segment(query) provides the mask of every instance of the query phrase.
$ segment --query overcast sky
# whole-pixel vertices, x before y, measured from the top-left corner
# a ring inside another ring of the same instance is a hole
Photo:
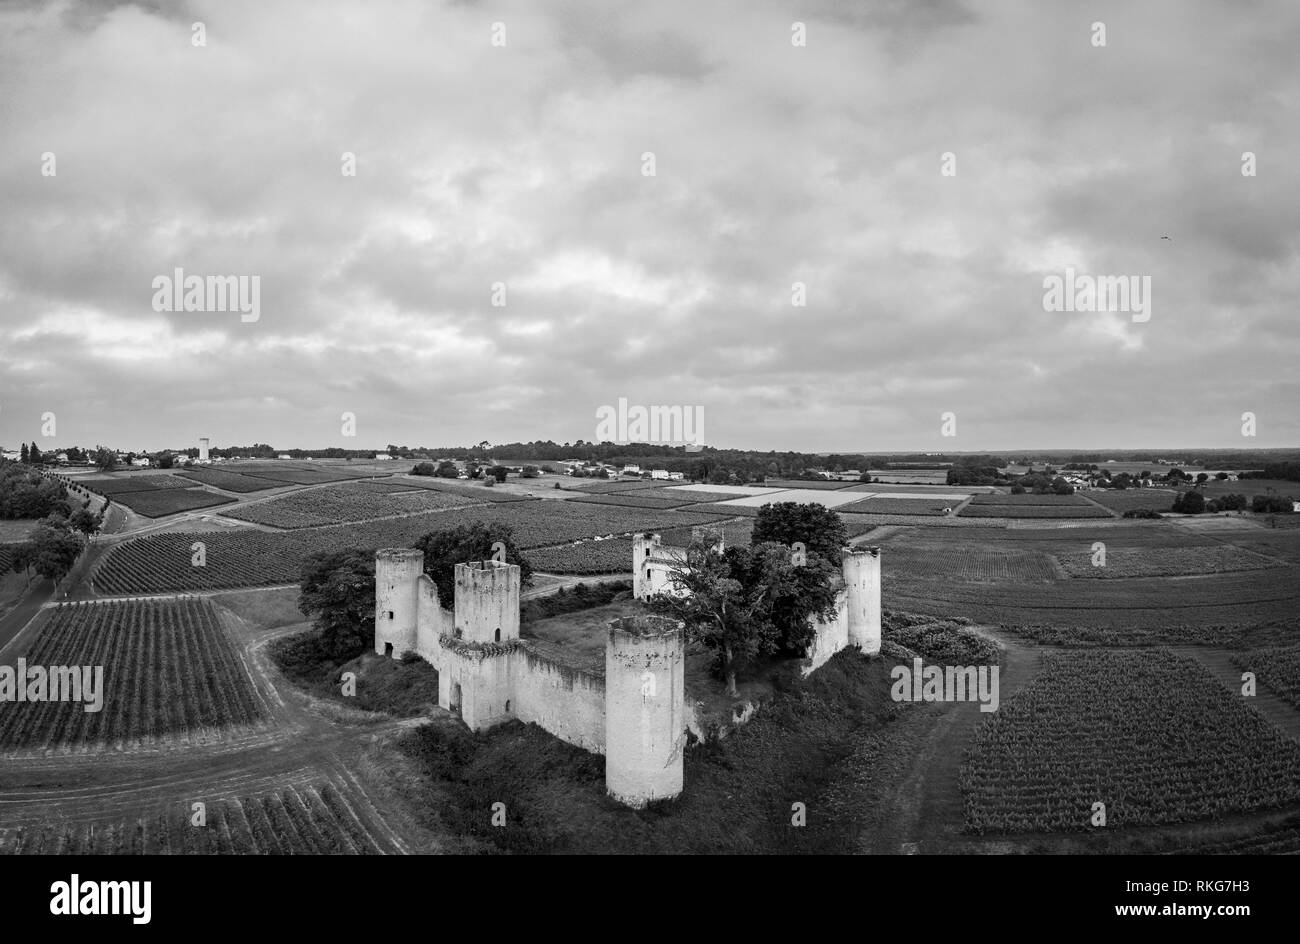
[[[835,451],[1300,445],[1300,360],[1300,5],[1289,3],[822,2],[476,3],[217,0],[185,3],[8,3],[0,8],[0,445],[41,438],[41,413],[55,413],[58,444],[107,442],[125,449],[264,441],[284,448],[593,438],[601,404],[703,406],[705,441],[716,446]],[[261,318],[245,323],[237,312],[155,312],[153,280],[179,267],[188,274],[260,276]],[[1044,277],[1077,273],[1151,277],[1149,321],[1124,312],[1044,312]],[[1257,438],[1240,435],[1244,412],[1256,414]],[[956,414],[956,437],[941,436],[942,413]],[[792,306],[792,283],[806,284],[807,307]],[[356,414],[356,438],[342,436],[342,413]],[[791,44],[794,21],[806,24],[806,47]],[[1244,151],[1256,154],[1256,177],[1242,176]],[[506,306],[492,307],[495,282],[506,283]],[[955,154],[956,176],[941,174],[944,152]],[[343,152],[356,154],[356,176],[343,174]]]

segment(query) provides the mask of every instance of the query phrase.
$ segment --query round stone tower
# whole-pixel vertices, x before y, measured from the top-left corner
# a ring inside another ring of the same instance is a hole
[[[606,785],[609,795],[627,805],[638,809],[651,801],[679,796],[683,786],[685,636],[683,622],[660,616],[635,616],[613,620],[608,631],[605,675]]]
[[[633,574],[633,594],[636,599],[645,601],[654,591],[651,575],[651,560],[658,556],[661,545],[661,537],[657,534],[647,532],[634,535]]]
[[[398,659],[406,652],[416,650],[418,615],[418,581],[423,572],[424,555],[422,551],[411,549],[382,549],[376,552],[376,582],[375,651],[379,654],[388,654]]]
[[[881,566],[880,547],[858,547],[844,548],[842,570],[846,588],[848,643],[857,646],[865,655],[877,655],[881,646]]]
[[[469,641],[481,643],[504,642],[519,638],[521,569],[518,565],[489,560],[457,564],[454,569],[454,602],[455,624],[458,635]]]

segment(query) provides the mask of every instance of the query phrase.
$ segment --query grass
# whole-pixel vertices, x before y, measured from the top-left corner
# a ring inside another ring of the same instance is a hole
[[[633,582],[629,580],[590,585],[579,583],[567,590],[562,587],[555,593],[522,601],[520,607],[520,620],[522,625],[607,605],[614,602],[630,599]]]
[[[268,651],[280,671],[292,682],[319,698],[364,711],[387,713],[396,717],[413,717],[423,714],[438,703],[438,672],[417,655],[395,660],[370,652],[348,659],[338,659],[321,646],[318,630],[312,629],[279,639],[270,644]],[[356,674],[355,695],[344,695],[342,677],[346,671]]]

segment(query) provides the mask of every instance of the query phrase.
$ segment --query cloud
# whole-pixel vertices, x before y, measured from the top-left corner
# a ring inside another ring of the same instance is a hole
[[[592,438],[597,406],[618,402],[703,405],[710,440],[721,445],[807,450],[1238,445],[1242,410],[1261,416],[1259,445],[1294,445],[1300,432],[1294,401],[1297,181],[1294,52],[1300,17],[1288,4],[1260,4],[1258,16],[1211,4],[1094,4],[1085,14],[1052,4],[814,3],[801,9],[809,46],[792,47],[787,4],[428,4],[407,0],[363,4],[195,0],[186,4],[17,4],[0,9],[0,196],[0,444],[34,438],[45,409],[58,412],[61,436],[144,447],[263,440],[283,447]],[[1146,325],[1120,315],[1043,312],[1042,279],[1069,266],[1096,274],[1152,276],[1155,306]],[[262,319],[245,325],[235,313],[154,313],[151,280],[180,266],[188,273],[261,276]],[[339,439],[340,412],[358,414],[358,440]],[[940,413],[959,414],[958,440],[938,437]],[[1242,151],[1257,153],[1258,177],[1241,176]],[[1095,20],[1107,22],[1106,48],[1088,42]],[[191,45],[192,22],[205,23],[207,46]],[[956,155],[957,177],[940,175],[943,153]],[[806,285],[807,306],[791,305],[793,283]],[[55,154],[57,176],[41,176],[43,154]],[[492,306],[494,283],[507,285],[506,307]],[[506,24],[506,46],[490,43],[495,22]],[[356,156],[357,176],[341,174],[345,152]]]

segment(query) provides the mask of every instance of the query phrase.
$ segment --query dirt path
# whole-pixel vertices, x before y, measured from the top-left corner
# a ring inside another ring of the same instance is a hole
[[[891,812],[884,818],[890,825],[887,829],[864,834],[860,841],[860,851],[873,854],[942,852],[947,843],[959,838],[963,824],[964,808],[959,782],[960,764],[979,724],[987,715],[973,702],[945,703],[932,706],[937,715],[928,732],[918,732],[921,742],[893,799]],[[1036,675],[1041,665],[1042,650],[988,627],[972,626],[972,630],[1000,644],[1004,650],[999,676],[999,697],[1002,704]]]

